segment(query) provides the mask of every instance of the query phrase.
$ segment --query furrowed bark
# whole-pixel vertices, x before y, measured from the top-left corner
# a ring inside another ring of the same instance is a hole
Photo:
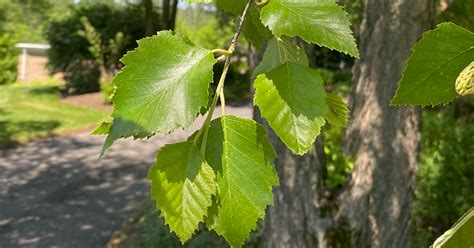
[[[416,173],[420,136],[420,109],[410,108],[390,107],[389,103],[394,94],[406,61],[411,53],[411,48],[424,32],[433,26],[435,17],[435,0],[365,0],[365,11],[361,31],[360,52],[362,56],[354,68],[354,79],[355,83],[351,117],[351,121],[346,133],[346,149],[356,157],[352,180],[347,191],[341,196],[342,206],[341,216],[347,217],[352,230],[352,247],[409,247],[409,220],[413,195],[416,183]]]

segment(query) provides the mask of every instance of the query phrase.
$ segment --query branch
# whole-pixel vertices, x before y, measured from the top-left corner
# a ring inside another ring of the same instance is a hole
[[[250,8],[254,0],[249,0],[240,18],[240,22],[235,33],[233,37],[229,48],[225,54],[226,58],[224,68],[222,73],[213,99],[206,119],[201,128],[197,134],[194,139],[194,144],[198,141],[203,132],[204,132],[203,140],[201,146],[201,153],[204,154],[207,140],[208,132],[211,120],[218,100],[221,96],[223,94],[223,90],[225,81],[231,61],[231,57],[235,50],[246,18]],[[225,106],[224,96],[221,99],[221,104]],[[221,107],[224,109],[224,106]]]
[[[232,40],[232,44],[235,46],[237,46],[238,40],[242,30],[244,23],[246,17],[253,2],[253,0],[249,0],[249,1],[246,6],[244,10],[242,16],[241,14],[240,22],[237,28],[237,30],[234,35]]]

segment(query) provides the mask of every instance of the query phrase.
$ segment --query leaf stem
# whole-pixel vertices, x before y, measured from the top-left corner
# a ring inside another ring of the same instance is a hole
[[[204,133],[203,139],[201,145],[201,152],[204,156],[205,152],[207,139],[210,123],[217,104],[218,99],[220,98],[222,107],[222,114],[224,114],[225,104],[225,99],[223,91],[224,87],[225,80],[230,66],[232,54],[233,54],[237,46],[239,37],[240,37],[245,19],[254,0],[249,0],[240,18],[240,22],[230,44],[228,50],[220,49],[215,49],[210,51],[213,53],[221,53],[226,56],[223,72],[222,73],[207,116],[205,121],[195,137],[193,141],[196,144],[202,134]]]
[[[218,57],[215,59],[219,62],[225,61],[227,56],[226,55],[222,55]]]
[[[216,54],[231,55],[228,50],[222,49],[214,49],[210,51],[214,54]]]

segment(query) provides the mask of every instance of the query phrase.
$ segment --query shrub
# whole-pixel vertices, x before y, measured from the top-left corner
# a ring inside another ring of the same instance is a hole
[[[18,64],[17,56],[17,52],[14,46],[13,40],[11,38],[8,34],[1,34],[0,37],[0,85],[11,83],[15,82],[17,75],[17,62]]]
[[[69,64],[68,69],[67,67],[64,74],[64,78],[66,81],[66,88],[68,94],[81,94],[90,92],[94,92],[100,90],[100,87],[98,81],[100,77],[101,73],[99,65],[95,61],[91,60],[78,60],[73,63]]]
[[[116,40],[118,32],[126,36],[122,39],[127,42],[117,52],[112,49],[105,51],[103,58],[103,64],[108,66],[107,70],[113,71],[118,69],[122,66],[118,59],[128,51],[136,47],[135,41],[143,37],[145,32],[145,20],[143,10],[138,6],[117,7],[101,4],[79,4],[74,7],[72,15],[62,20],[51,22],[46,31],[46,36],[51,46],[49,53],[49,66],[52,72],[65,72],[69,92],[74,93],[82,93],[95,91],[99,90],[100,70],[97,75],[97,68],[90,66],[92,61],[97,60],[97,54],[93,54],[90,49],[91,45],[88,40],[80,31],[85,29],[83,20],[85,16],[88,21],[100,35],[101,47],[105,47],[109,46],[111,40]],[[84,71],[89,69],[93,71],[88,72]]]

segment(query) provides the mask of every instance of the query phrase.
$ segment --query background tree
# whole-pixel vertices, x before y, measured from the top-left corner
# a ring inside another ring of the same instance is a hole
[[[430,0],[414,1],[366,0],[363,23],[361,28],[360,45],[361,57],[354,69],[354,78],[355,82],[351,122],[347,130],[347,148],[356,158],[354,171],[348,191],[343,196],[343,213],[348,215],[351,229],[353,230],[352,243],[353,247],[407,247],[409,243],[409,220],[413,194],[416,184],[416,174],[420,134],[419,130],[420,118],[420,110],[411,108],[398,108],[390,107],[390,101],[394,93],[406,60],[410,54],[410,49],[420,37],[422,33],[434,25],[435,17],[435,2]]]
[[[177,13],[178,0],[163,0],[162,9],[162,25],[165,30],[174,30],[175,28],[176,19]]]
[[[418,40],[422,33],[434,24],[435,12],[435,2],[426,0],[418,1],[414,6],[412,1],[379,1],[365,0],[364,4],[365,8],[360,36],[361,59],[354,69],[355,73],[354,102],[351,115],[353,119],[347,133],[348,149],[357,159],[350,186],[341,196],[343,209],[339,214],[348,218],[336,218],[334,196],[328,195],[324,182],[325,169],[324,160],[321,150],[321,140],[316,143],[311,152],[302,157],[293,156],[274,135],[273,142],[280,156],[277,162],[277,167],[280,177],[280,187],[276,189],[275,204],[268,211],[265,228],[265,237],[268,247],[322,247],[338,240],[348,240],[350,234],[344,230],[344,221],[348,220],[349,228],[353,230],[353,246],[358,247],[367,247],[373,245],[380,247],[405,247],[408,242],[408,221],[410,214],[411,201],[415,185],[415,178],[419,139],[419,111],[412,109],[397,109],[389,106],[406,59],[409,55],[411,46]]]
[[[146,20],[145,29],[145,34],[146,36],[150,36],[154,34],[158,31],[158,27],[155,13],[153,10],[153,4],[152,0],[143,0],[142,2],[145,12],[145,22]]]

